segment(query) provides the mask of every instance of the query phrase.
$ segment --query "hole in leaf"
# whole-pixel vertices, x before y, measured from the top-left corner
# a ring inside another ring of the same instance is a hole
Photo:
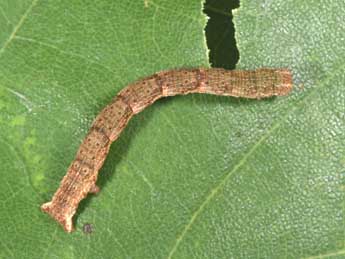
[[[231,10],[239,7],[239,0],[206,0],[204,7],[204,11],[209,17],[205,30],[208,48],[210,49],[209,55],[209,59],[212,67],[221,67],[227,69],[234,69],[239,59],[239,52],[236,45],[234,23],[233,25],[232,18],[233,18]]]

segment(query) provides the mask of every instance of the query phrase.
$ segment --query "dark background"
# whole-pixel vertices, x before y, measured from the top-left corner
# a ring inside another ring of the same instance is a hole
[[[209,59],[212,67],[220,67],[228,69],[234,69],[237,62],[239,58],[239,53],[236,44],[234,33],[234,25],[232,21],[233,16],[231,10],[239,7],[239,0],[206,0],[204,7],[204,11],[209,17],[208,23],[205,30],[208,47],[210,50],[209,55]]]

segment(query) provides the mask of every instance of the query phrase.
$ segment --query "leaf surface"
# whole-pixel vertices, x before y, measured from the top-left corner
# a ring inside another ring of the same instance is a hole
[[[203,31],[206,22],[200,1],[46,1],[5,1],[0,4],[0,20],[6,29],[0,31],[0,178],[3,185],[0,189],[0,256],[7,258],[250,258],[285,258],[341,256],[345,254],[344,233],[345,120],[344,77],[344,23],[340,19],[345,7],[339,0],[324,5],[319,1],[241,1],[241,7],[235,14],[236,35],[240,53],[240,68],[275,67],[286,66],[293,70],[296,88],[291,96],[257,101],[206,95],[190,95],[163,99],[133,118],[119,140],[114,143],[99,176],[100,193],[83,201],[75,219],[77,230],[70,235],[38,209],[40,205],[51,198],[95,116],[121,88],[130,82],[160,70],[181,67],[208,66],[207,53]],[[83,234],[83,224],[92,224],[92,234]]]
[[[174,134],[169,127],[159,127],[170,119],[177,130],[177,117],[172,118],[174,109],[183,111],[178,102],[192,110],[191,99],[182,98],[178,101],[165,100],[133,119],[120,140],[113,145],[109,158],[101,173],[99,183],[103,191],[97,196],[91,196],[81,205],[76,218],[77,231],[71,235],[64,233],[56,223],[38,208],[44,202],[50,200],[96,114],[107,104],[116,93],[130,82],[160,70],[181,67],[208,66],[207,53],[203,31],[206,21],[201,2],[167,1],[11,1],[0,2],[0,173],[2,183],[0,209],[0,258],[118,258],[163,256],[170,247],[162,247],[161,242],[173,242],[177,229],[168,236],[164,236],[163,216],[170,213],[158,206],[169,207],[163,196],[173,198],[158,185],[164,178],[167,152],[160,151],[160,138],[169,141],[169,136]],[[89,237],[81,231],[85,223],[92,224],[94,231]],[[154,130],[163,131],[155,138]],[[158,107],[167,105],[165,113]],[[139,148],[131,150],[131,145]],[[158,153],[165,154],[157,158]]]
[[[294,73],[295,91],[287,100],[288,104],[280,114],[278,120],[267,128],[262,141],[257,143],[256,155],[253,154],[241,171],[242,176],[251,175],[254,181],[263,183],[256,186],[257,191],[246,194],[253,198],[265,195],[266,199],[258,200],[251,212],[252,217],[245,217],[241,221],[241,227],[251,226],[250,230],[244,231],[236,239],[250,249],[241,252],[244,257],[289,258],[343,258],[345,254],[344,231],[345,195],[344,197],[345,157],[345,78],[344,73],[345,61],[345,23],[341,18],[345,10],[345,4],[341,1],[324,2],[320,1],[252,1],[242,0],[240,9],[234,12],[236,38],[240,53],[238,68],[253,68],[258,66],[281,67],[289,67]],[[236,214],[243,215],[243,211],[239,210]],[[228,251],[234,255],[241,254]]]

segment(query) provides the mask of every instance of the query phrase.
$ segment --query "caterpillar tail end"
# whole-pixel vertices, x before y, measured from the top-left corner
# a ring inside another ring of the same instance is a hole
[[[73,231],[74,229],[72,221],[72,217],[66,218],[67,217],[62,217],[60,213],[56,213],[56,210],[53,208],[55,208],[52,202],[48,202],[41,205],[41,210],[46,213],[48,214],[58,222],[61,224],[65,231],[69,233]]]
[[[288,69],[286,69],[282,68],[284,69],[279,69],[275,70],[276,80],[275,91],[275,95],[279,96],[283,96],[288,94],[293,88],[293,79],[291,71]]]

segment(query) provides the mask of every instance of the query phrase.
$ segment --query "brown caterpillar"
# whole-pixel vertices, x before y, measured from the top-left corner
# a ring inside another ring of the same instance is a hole
[[[286,69],[270,69],[266,68],[250,71],[199,68],[201,69],[186,69],[163,71],[135,82],[124,88],[96,117],[86,137],[80,146],[75,158],[68,169],[51,201],[43,204],[41,208],[62,225],[67,233],[73,230],[72,218],[76,211],[79,203],[89,193],[97,193],[99,189],[96,184],[99,169],[101,168],[108,153],[111,143],[115,141],[126,126],[131,117],[144,109],[158,99],[166,96],[183,95],[191,93],[199,93],[259,99],[274,96],[282,96],[288,94],[292,89],[292,76],[290,71]]]

